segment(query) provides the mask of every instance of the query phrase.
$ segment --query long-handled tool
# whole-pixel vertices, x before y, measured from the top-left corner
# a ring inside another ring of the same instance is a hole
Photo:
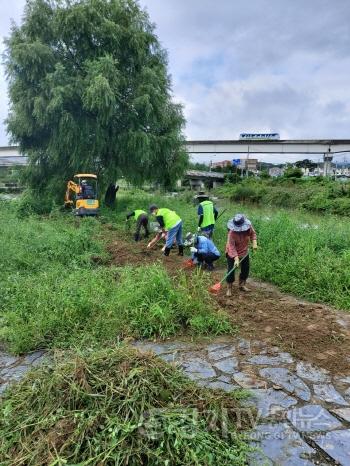
[[[246,255],[241,258],[238,265],[234,266],[233,267],[232,269],[228,271],[221,281],[217,283],[210,287],[208,291],[214,294],[217,294],[221,289],[222,284],[231,273],[237,268],[238,268],[241,263],[248,255],[247,253]]]
[[[219,212],[221,213],[217,216],[216,221],[217,222],[222,215],[227,211],[226,207],[222,212]]]

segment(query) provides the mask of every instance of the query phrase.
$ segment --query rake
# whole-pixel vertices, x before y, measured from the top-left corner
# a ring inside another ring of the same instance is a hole
[[[226,207],[225,209],[223,209],[222,213],[221,211],[216,220],[216,223],[222,215],[227,211]]]
[[[229,270],[219,283],[218,282],[210,287],[208,291],[211,293],[216,294],[221,290],[222,284],[231,273],[237,268],[238,268],[241,263],[248,255],[247,253],[246,255],[241,258],[238,265]]]

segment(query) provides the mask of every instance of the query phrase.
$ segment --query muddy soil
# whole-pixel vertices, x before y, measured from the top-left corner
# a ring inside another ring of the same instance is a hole
[[[350,315],[322,304],[306,302],[292,296],[284,294],[272,286],[258,281],[249,280],[250,292],[240,292],[236,285],[232,298],[226,298],[224,286],[218,295],[213,295],[214,303],[224,309],[231,315],[233,322],[239,326],[241,335],[248,338],[266,342],[272,347],[276,345],[280,348],[285,349],[299,359],[313,363],[328,370],[333,374],[348,374],[350,370]],[[177,256],[177,249],[173,250],[168,258],[163,257],[161,251],[161,245],[153,250],[147,250],[145,242],[135,243],[130,241],[129,236],[115,232],[108,232],[108,248],[111,258],[111,264],[119,266],[132,265],[143,265],[162,261],[172,275],[183,268],[184,258]],[[213,283],[221,279],[224,270],[217,269],[213,274]]]

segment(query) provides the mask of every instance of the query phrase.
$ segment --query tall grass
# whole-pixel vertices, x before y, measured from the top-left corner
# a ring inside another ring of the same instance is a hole
[[[19,218],[14,208],[10,203],[0,202],[0,267],[2,279],[9,274],[15,273],[26,274],[41,271],[53,265],[62,264],[69,270],[75,267],[89,266],[91,255],[101,255],[103,251],[103,244],[95,239],[101,225],[96,219],[75,219],[70,215],[59,214],[47,219],[35,216]]]
[[[252,255],[252,275],[278,285],[283,291],[290,292],[307,299],[331,304],[340,309],[350,310],[350,221],[346,219],[330,215],[313,215],[297,211],[288,211],[269,208],[256,208],[224,200],[218,200],[219,210],[227,209],[216,225],[214,236],[214,240],[223,255],[219,263],[224,264],[224,253],[227,234],[227,222],[236,212],[242,212],[249,216],[258,234],[259,251]],[[120,202],[113,220],[116,224],[122,225],[124,221],[125,207],[130,206],[146,209],[150,203],[155,202],[162,206],[171,208],[177,211],[184,221],[184,231],[197,231],[197,209],[191,200],[191,194],[187,199],[145,195],[134,195],[130,198],[125,195]]]

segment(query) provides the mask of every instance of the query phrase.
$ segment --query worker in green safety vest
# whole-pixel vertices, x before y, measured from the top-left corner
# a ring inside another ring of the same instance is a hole
[[[183,256],[184,246],[183,248],[182,229],[183,223],[181,219],[176,212],[166,208],[160,208],[154,204],[150,206],[150,213],[155,216],[163,232],[167,232],[166,243],[165,248],[163,253],[165,256],[169,256],[171,248],[175,241],[175,239],[178,246],[178,255]]]
[[[130,218],[134,218],[136,222],[136,230],[134,236],[135,241],[139,241],[141,238],[141,228],[143,227],[146,239],[149,235],[148,222],[149,224],[147,213],[143,210],[138,209],[131,212],[126,216],[126,218],[127,222]]]
[[[213,234],[214,229],[216,220],[218,215],[218,212],[214,205],[212,201],[210,201],[208,196],[204,197],[202,195],[201,199],[204,199],[199,203],[197,213],[199,217],[198,227],[198,231],[205,233],[207,237],[211,238]]]

